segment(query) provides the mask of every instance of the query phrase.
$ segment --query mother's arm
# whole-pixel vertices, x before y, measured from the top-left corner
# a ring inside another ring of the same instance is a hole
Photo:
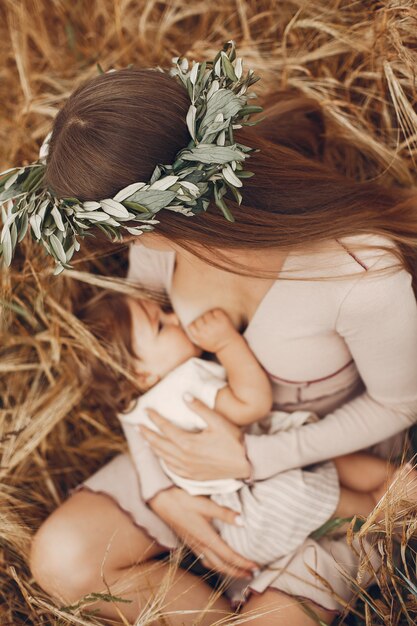
[[[336,330],[344,339],[351,353],[365,386],[365,391],[350,401],[337,408],[318,422],[305,425],[290,432],[280,433],[276,436],[259,436],[245,435],[247,453],[253,467],[253,479],[262,479],[274,473],[356,451],[380,442],[408,428],[417,421],[417,304],[411,284],[412,277],[407,271],[401,270],[389,275],[369,276],[365,273],[355,284],[344,299],[336,322]]]
[[[346,341],[366,388],[365,392],[333,411],[318,422],[304,425],[298,429],[269,435],[244,435],[242,442],[234,431],[222,427],[222,418],[196,401],[193,408],[211,424],[205,431],[179,436],[173,427],[160,417],[153,415],[153,419],[164,433],[164,437],[145,429],[144,433],[155,451],[169,464],[173,463],[181,475],[201,480],[213,478],[244,478],[252,480],[262,480],[282,471],[323,461],[328,458],[350,453],[378,443],[410,427],[417,419],[417,304],[411,285],[411,275],[403,269],[395,273],[369,277],[365,274],[356,282],[343,301],[336,323],[336,330]]]
[[[238,524],[237,513],[229,508],[221,506],[209,498],[192,496],[175,485],[163,470],[157,457],[153,452],[135,424],[131,422],[127,414],[118,414],[129,448],[129,452],[136,470],[143,498],[148,505],[196,554],[204,553],[203,565],[224,574],[236,577],[251,577],[251,569],[257,569],[257,564],[237,553],[226,544],[212,525],[212,520],[216,518],[230,524]]]

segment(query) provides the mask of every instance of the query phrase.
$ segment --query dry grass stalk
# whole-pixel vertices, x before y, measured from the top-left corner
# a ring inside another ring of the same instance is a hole
[[[4,111],[0,119],[1,169],[33,161],[59,107],[79,82],[96,75],[96,62],[106,69],[131,64],[146,67],[169,62],[172,55],[185,54],[198,59],[210,58],[223,42],[233,37],[247,66],[255,69],[264,79],[256,86],[260,98],[280,87],[291,86],[322,103],[329,130],[329,155],[340,169],[360,180],[374,177],[393,185],[416,185],[415,168],[417,142],[415,69],[417,65],[416,28],[417,9],[413,1],[390,0],[354,3],[343,0],[256,0],[195,1],[93,0],[89,2],[4,0],[0,7],[0,52],[3,62],[0,72],[0,99]],[[0,606],[2,626],[34,625],[101,624],[100,620],[79,607],[75,612],[62,611],[33,583],[26,562],[31,535],[47,515],[65,499],[68,491],[126,446],[116,418],[85,408],[82,374],[83,355],[91,351],[109,359],[72,314],[74,301],[111,283],[115,289],[130,293],[132,286],[125,283],[126,249],[98,259],[91,251],[78,259],[72,276],[51,277],[49,261],[29,240],[20,252],[12,269],[0,274],[2,310],[0,336],[1,501]],[[399,497],[381,504],[360,529],[358,539],[372,535],[384,561],[378,576],[378,592],[374,598],[364,590],[360,579],[350,581],[363,601],[350,613],[349,624],[405,626],[417,618],[417,591],[415,585],[415,511]],[[145,606],[136,624],[149,624],[156,612],[168,612],[163,600],[170,578],[161,586],[151,605]],[[360,576],[373,575],[363,546]],[[251,616],[237,617],[229,623],[250,623]],[[401,529],[401,541],[394,543],[392,534]],[[398,569],[393,555],[398,552],[402,567]],[[375,521],[383,513],[383,522]]]

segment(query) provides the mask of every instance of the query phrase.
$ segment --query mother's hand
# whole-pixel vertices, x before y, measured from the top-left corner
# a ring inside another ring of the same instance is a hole
[[[199,432],[190,432],[179,428],[152,409],[147,410],[149,417],[157,426],[162,434],[157,433],[143,425],[139,426],[141,432],[157,455],[162,458],[172,471],[183,477],[196,480],[209,480],[227,478],[246,479],[250,477],[251,471],[251,466],[246,454],[243,439],[243,433],[241,429],[197,399],[186,401],[190,408],[203,418],[208,425],[205,429]]]
[[[222,539],[209,522],[214,518],[220,519],[227,523],[234,524],[237,513],[225,507],[221,506],[206,496],[192,496],[180,488],[172,487],[158,493],[148,502],[153,511],[171,527],[177,535],[182,538],[195,554],[204,554],[204,558],[200,562],[209,569],[238,578],[252,576],[251,570],[257,569],[257,564],[248,560],[231,549]]]

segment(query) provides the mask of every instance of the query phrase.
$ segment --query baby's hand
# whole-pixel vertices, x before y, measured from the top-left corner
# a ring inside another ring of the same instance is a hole
[[[187,326],[191,340],[204,350],[215,353],[219,352],[238,336],[241,337],[233,325],[228,315],[222,309],[216,308],[207,312]]]

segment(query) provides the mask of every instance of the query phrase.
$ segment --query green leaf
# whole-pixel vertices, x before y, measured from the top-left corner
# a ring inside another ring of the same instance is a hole
[[[18,238],[18,244],[23,239],[26,234],[28,227],[29,222],[28,218],[28,214],[25,210],[21,218],[20,231]]]
[[[214,136],[220,133],[226,129],[230,124],[230,120],[226,119],[226,120],[214,122],[207,127],[204,131],[204,135],[198,135],[200,143],[207,144],[214,140]]]
[[[228,221],[232,222],[236,221],[232,214],[230,210],[225,203],[220,194],[222,192],[218,190],[218,189],[216,185],[214,185],[214,197],[216,205],[220,208],[223,214]]]
[[[65,232],[65,227],[63,222],[62,217],[57,207],[55,205],[52,209],[51,213],[57,227],[60,231]]]
[[[236,187],[241,187],[244,185],[243,184],[235,174],[235,173],[229,164],[227,164],[222,170],[222,174],[225,179],[232,185]]]
[[[181,186],[188,190],[192,195],[196,197],[200,195],[200,188],[195,184],[189,181],[183,180],[180,181]]]
[[[190,134],[193,139],[196,140],[196,129],[195,125],[196,121],[196,114],[197,110],[195,106],[191,105],[188,110],[186,117],[186,123]]]
[[[146,207],[136,202],[128,201],[129,200],[124,200],[124,205],[133,210],[135,210],[142,213],[149,213],[149,209]]]
[[[110,198],[108,198],[101,201],[100,200],[100,204],[104,211],[110,215],[115,217],[122,218],[129,218],[129,213],[123,204],[114,200]]]
[[[36,212],[42,220],[44,219],[46,212],[47,208],[52,205],[51,204],[51,199],[47,198],[40,204],[36,211]]]
[[[238,82],[238,78],[235,73],[233,66],[226,54],[222,52],[222,62],[225,73],[231,81],[236,82]]]
[[[199,68],[199,63],[195,61],[189,75],[190,82],[194,85],[196,84],[196,81]]]
[[[62,201],[64,201],[69,204],[79,204],[80,201],[76,198],[72,197],[68,197],[66,198],[62,198]]]
[[[208,101],[212,96],[215,92],[219,90],[220,86],[219,80],[215,79],[213,80],[212,80],[211,84],[206,94],[206,100]]]
[[[207,62],[205,61],[201,63],[200,62],[197,79],[197,84],[200,84],[203,79],[204,75],[206,71],[207,66]]]
[[[149,184],[153,184],[154,182],[160,178],[163,173],[161,167],[158,165],[156,165],[150,179]]]
[[[8,215],[3,227],[3,230],[5,227],[9,227],[19,216],[19,214],[17,213],[12,213]],[[0,242],[2,242],[3,234],[0,239]]]
[[[176,193],[168,190],[149,189],[147,190],[140,190],[135,193],[129,198],[129,202],[137,202],[147,208],[147,210],[154,213],[165,207],[167,205],[176,197]]]
[[[12,172],[17,171],[15,170],[21,169],[17,166],[15,166],[10,168],[9,168],[0,172],[0,185],[3,184],[8,177],[6,174],[8,175]]]
[[[93,211],[91,212],[78,212],[77,215],[77,219],[81,221],[84,220],[89,220],[93,222],[103,222],[109,219],[110,218],[109,214],[101,211]]]
[[[82,203],[81,209],[85,211],[94,211],[97,209],[101,209],[102,208],[100,202],[92,201],[86,201]]]
[[[247,171],[243,170],[235,170],[235,175],[239,178],[249,178],[253,176],[254,176],[254,172]]]
[[[2,244],[2,254],[4,262],[6,266],[10,266],[13,254],[13,249],[11,237],[9,228],[7,227],[4,233]]]
[[[39,214],[35,214],[30,217],[29,222],[37,240],[41,239],[42,234],[41,233],[41,227],[42,219]]]
[[[144,231],[142,229],[133,227],[125,227],[125,228],[130,234],[134,235],[138,235],[143,234]]]
[[[54,252],[61,263],[66,263],[66,254],[61,242],[59,240],[57,236],[53,234],[51,234],[49,238],[49,241]]]
[[[253,113],[261,112],[265,109],[262,107],[253,105],[251,106],[244,106],[240,111],[238,115],[238,117],[242,117]]]
[[[121,202],[128,198],[136,191],[140,189],[147,184],[143,182],[138,182],[130,185],[122,189],[115,195],[113,199],[118,202]]]
[[[9,199],[16,197],[20,194],[22,193],[21,188],[19,187],[12,187],[12,188],[5,190],[1,191],[0,194],[0,203],[1,203]]]
[[[23,191],[33,191],[41,181],[44,175],[45,169],[43,165],[38,167],[33,167],[23,182],[22,181],[21,187]]]
[[[179,176],[175,175],[168,175],[162,177],[155,181],[150,185],[149,190],[161,190],[165,190],[169,188],[177,182]],[[146,193],[148,190],[142,190]]]
[[[203,144],[201,143],[191,150],[183,153],[181,157],[183,160],[196,161],[209,164],[213,163],[220,164],[224,164],[233,160],[243,160],[245,157],[244,153],[231,146],[219,146],[212,144]]]
[[[16,181],[19,175],[19,171],[17,171],[9,177],[7,179],[4,185],[4,189],[6,190],[10,188]]]
[[[226,183],[230,189],[236,200],[239,205],[241,204],[243,198],[239,191],[232,185],[226,182]]]
[[[223,48],[223,52],[227,54],[230,61],[234,61],[236,57],[236,50],[235,52],[236,45],[235,40],[231,39],[224,44]]]
[[[225,119],[231,118],[238,114],[245,102],[245,98],[237,96],[231,91],[227,89],[221,88],[215,92],[207,102],[207,110],[201,125],[205,127],[212,123],[218,114],[222,113]]]
[[[316,541],[326,535],[332,532],[344,524],[351,521],[354,518],[341,518],[337,517],[339,518],[334,518],[327,521],[321,526],[309,535]]]
[[[12,250],[14,250],[16,245],[18,232],[17,229],[15,221],[11,226],[10,232],[11,234],[11,236]]]
[[[234,66],[234,70],[236,75],[238,79],[239,80],[242,76],[243,67],[242,66],[243,62],[241,58],[237,58]]]

